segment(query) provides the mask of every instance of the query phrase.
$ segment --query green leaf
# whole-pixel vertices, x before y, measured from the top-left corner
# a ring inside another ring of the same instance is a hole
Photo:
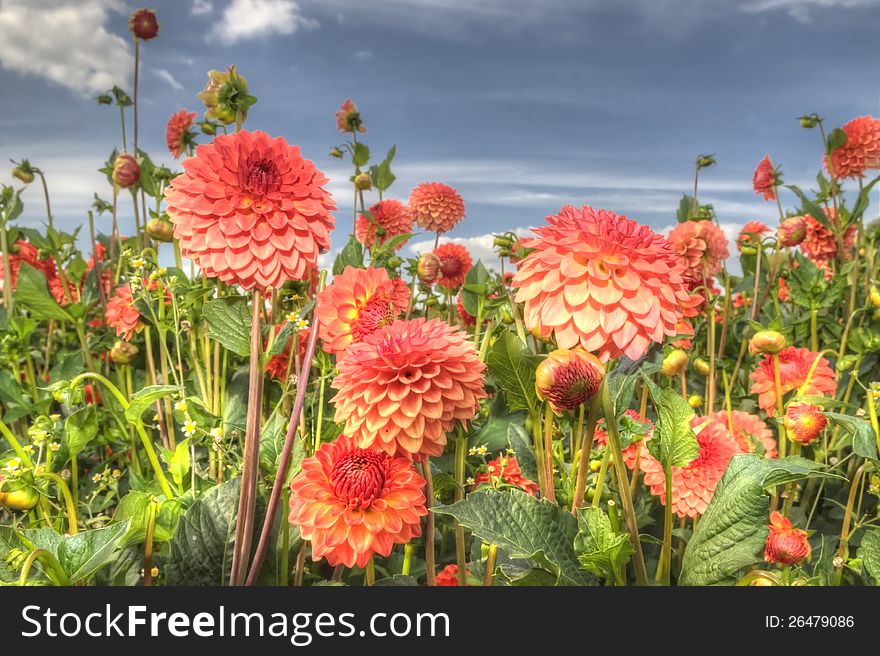
[[[261,468],[274,475],[277,470],[286,436],[286,430],[290,417],[280,411],[280,403],[264,426],[260,434],[259,459]],[[293,443],[289,467],[286,476],[286,484],[299,472],[299,466],[305,455],[302,440],[297,437]]]
[[[354,144],[353,155],[353,162],[356,167],[360,167],[366,165],[370,158],[370,154],[369,147],[363,143],[359,142]]]
[[[873,188],[880,180],[880,176],[873,179],[862,187],[856,200],[849,218],[848,225],[857,223],[868,207],[870,203],[870,193]]]
[[[845,145],[848,139],[848,136],[846,132],[840,128],[836,128],[828,134],[827,141],[827,146],[829,154],[841,147]]]
[[[475,317],[478,315],[480,301],[486,297],[488,292],[488,283],[491,278],[489,272],[479,259],[478,262],[470,269],[466,275],[465,282],[461,292],[462,304],[469,314]]]
[[[89,404],[77,410],[67,417],[65,424],[69,454],[73,457],[82,452],[91,441],[97,436],[98,428],[97,414],[95,405]]]
[[[203,315],[208,325],[208,334],[231,352],[241,356],[248,356],[250,352],[251,324],[251,312],[248,307],[248,299],[243,296],[227,296],[210,300],[204,305]]]
[[[511,411],[526,410],[531,414],[537,413],[541,408],[535,389],[535,374],[538,360],[520,340],[516,335],[509,331],[505,331],[492,347],[487,357],[488,368],[493,377],[504,392],[508,407]]]
[[[393,183],[397,179],[391,170],[391,163],[396,153],[396,146],[392,146],[389,150],[385,158],[379,165],[371,167],[371,175],[373,183],[377,190],[382,191],[386,191]]]
[[[234,540],[235,516],[238,506],[240,479],[235,478],[211,489],[195,502],[182,516],[169,546],[170,550],[165,566],[165,573],[169,583],[173,585],[225,585],[228,581],[232,558],[231,548]]]
[[[870,423],[865,419],[854,417],[848,415],[831,412],[822,412],[826,417],[844,428],[851,434],[853,442],[853,450],[856,455],[872,461],[880,468],[880,457],[877,446],[876,437]]]
[[[184,479],[190,469],[191,461],[189,446],[190,438],[187,438],[177,444],[173,453],[168,463],[168,470],[179,490],[183,491]]]
[[[574,549],[582,566],[599,577],[614,580],[617,573],[621,572],[634,552],[629,536],[625,533],[617,533],[613,530],[609,517],[599,508],[587,507],[579,509],[578,514],[579,531],[574,540]]]
[[[166,542],[171,539],[180,516],[180,503],[175,500],[167,500],[159,502],[153,495],[142,491],[132,490],[121,498],[114,514],[112,522],[117,523],[128,521],[129,527],[123,541],[125,545],[135,544],[143,542],[146,538],[150,504],[154,500],[160,503],[154,523],[154,542]]]
[[[557,578],[553,573],[541,568],[519,568],[508,564],[499,566],[502,575],[508,579],[509,585],[514,586],[544,587],[555,586],[557,583]]]
[[[514,451],[517,461],[524,476],[534,481],[538,479],[536,461],[533,446],[531,440],[524,427],[517,423],[512,422],[508,425],[507,434],[509,447]]]
[[[653,439],[647,442],[651,454],[663,465],[682,467],[686,466],[697,457],[700,449],[690,424],[695,412],[683,397],[671,388],[664,388],[660,394],[658,409],[658,422],[656,434]]]
[[[35,269],[26,262],[21,262],[18,279],[14,293],[15,302],[27,308],[35,319],[49,319],[73,321],[72,316],[58,304],[48,290],[47,282],[43,273]]]
[[[809,199],[799,187],[795,185],[785,185],[788,189],[797,195],[805,211],[819,222],[829,228],[831,227],[826,216],[824,211],[820,205]]]
[[[91,577],[101,568],[110,562],[128,530],[129,526],[128,520],[119,523],[111,524],[106,527],[82,532],[74,536],[66,537],[58,548],[58,559],[71,581],[86,581]]]
[[[679,584],[684,585],[723,585],[735,582],[738,570],[758,562],[768,533],[769,511],[769,487],[801,479],[830,476],[820,470],[821,465],[799,457],[790,457],[783,459],[766,459],[755,454],[740,454],[732,458],[722,479],[716,488],[712,501],[700,520],[686,549]]]
[[[350,235],[347,243],[336,257],[333,267],[333,276],[340,275],[349,266],[356,268],[364,268],[364,253],[363,248],[354,235]]]
[[[132,396],[129,406],[125,411],[125,416],[128,421],[134,423],[139,421],[145,411],[158,400],[178,392],[180,388],[172,385],[155,385],[144,387]]]
[[[877,528],[866,531],[862,538],[857,554],[862,560],[864,568],[873,585],[877,586],[880,585],[880,529],[875,529]]]
[[[451,505],[436,507],[434,512],[453,516],[477,538],[485,542],[495,544],[512,558],[527,559],[536,566],[553,572],[559,585],[590,585],[595,582],[581,569],[572,545],[577,531],[577,523],[574,517],[557,506],[545,500],[540,500],[520,490],[501,491],[497,490],[480,490]]]

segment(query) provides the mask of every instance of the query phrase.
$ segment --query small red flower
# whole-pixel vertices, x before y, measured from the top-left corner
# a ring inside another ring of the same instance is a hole
[[[737,239],[737,250],[742,251],[743,246],[756,246],[760,241],[763,235],[771,230],[764,222],[756,221],[751,221],[744,225]]]
[[[136,38],[146,41],[154,38],[158,35],[159,25],[154,11],[146,8],[141,8],[132,13],[129,20],[129,29]]]
[[[466,248],[459,244],[450,242],[441,245],[432,252],[441,260],[440,276],[436,284],[449,289],[454,289],[464,284],[465,278],[472,265],[472,260]]]
[[[131,289],[127,282],[117,288],[114,296],[107,301],[106,316],[107,324],[116,330],[116,335],[127,341],[131,339],[132,335],[142,329],[143,325],[140,321],[140,315],[134,304]]]
[[[293,346],[295,339],[298,343],[298,357],[301,364],[305,354],[306,347],[309,337],[310,329],[307,328],[300,331],[298,336],[291,335],[288,339],[282,351],[271,357],[267,363],[265,369],[266,373],[271,377],[283,383],[292,375],[296,373],[295,364],[291,359]],[[275,328],[276,335],[283,328],[280,325]]]
[[[436,573],[436,585],[439,586],[459,587],[458,574],[458,565],[453,563],[446,566],[439,572]],[[467,574],[470,575],[470,571],[466,570]]]
[[[765,547],[765,562],[789,566],[797,564],[811,557],[811,547],[808,540],[808,535],[806,531],[794,528],[789,519],[774,511],[770,516],[769,532]]]
[[[487,463],[487,471],[481,472],[474,479],[474,488],[486,483],[491,483],[493,479],[520,488],[532,496],[536,496],[539,488],[537,484],[523,475],[516,457],[511,455],[497,457]]]
[[[770,201],[776,199],[776,186],[778,183],[778,177],[768,154],[759,163],[753,175],[753,188],[756,194],[763,195],[764,200]]]
[[[169,151],[175,159],[179,159],[182,153],[186,152],[188,148],[194,144],[194,138],[191,129],[196,113],[181,109],[170,117],[166,127],[166,144]]]
[[[814,404],[801,402],[792,402],[787,406],[784,421],[785,428],[790,439],[804,445],[809,444],[817,440],[828,422],[827,417],[822,412],[822,408]]]
[[[361,120],[356,104],[350,99],[346,99],[336,114],[337,127],[340,132],[356,132],[365,133],[366,129]]]
[[[781,350],[778,354],[780,374],[780,385],[782,394],[798,389],[806,382],[811,368],[819,354],[808,349],[791,346]],[[774,375],[773,357],[767,354],[749,377],[753,382],[750,392],[758,395],[758,406],[769,415],[774,415],[777,397]],[[803,393],[807,395],[834,395],[836,391],[835,373],[830,367],[828,362],[824,357],[819,359],[818,364],[809,379],[809,383]]]

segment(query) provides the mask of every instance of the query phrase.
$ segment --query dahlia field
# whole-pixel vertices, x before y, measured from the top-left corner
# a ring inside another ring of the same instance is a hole
[[[468,199],[440,180],[400,189],[393,171],[408,155],[369,141],[370,110],[348,99],[314,131],[326,130],[329,152],[309,153],[247,120],[260,93],[235,66],[212,72],[188,109],[167,109],[167,152],[149,154],[139,147],[137,63],[132,94],[116,86],[96,100],[120,128],[102,169],[107,181],[78,225],[63,224],[52,216],[52,180],[34,160],[18,159],[0,198],[2,307],[0,314],[0,584],[16,586],[317,586],[708,586],[866,586],[880,583],[880,366],[880,230],[870,198],[880,167],[880,119],[862,115],[836,128],[814,112],[800,117],[804,138],[815,145],[815,188],[787,184],[781,167],[768,156],[757,164],[751,186],[766,203],[766,220],[751,222],[730,242],[699,180],[716,158],[700,154],[668,234],[578,197],[548,217],[535,216],[532,235],[497,234],[493,260],[479,262],[447,233],[468,221]],[[350,213],[340,214],[321,168],[334,158],[350,166]],[[160,27],[152,10],[137,10],[129,21],[137,60],[147,58]],[[418,234],[435,247],[408,259],[401,248]],[[21,202],[28,184],[43,190],[46,204]],[[45,216],[43,229],[23,227],[19,218]],[[134,211],[135,230],[123,230],[116,217]]]

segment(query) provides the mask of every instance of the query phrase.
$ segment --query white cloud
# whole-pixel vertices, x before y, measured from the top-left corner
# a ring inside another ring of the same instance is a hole
[[[212,3],[208,0],[194,0],[191,9],[191,14],[198,16],[206,15],[212,13],[214,8]]]
[[[809,22],[812,18],[812,12],[817,9],[850,9],[880,6],[880,0],[751,0],[743,6],[744,11],[759,12],[782,10],[787,11],[792,17],[802,22]]]
[[[157,68],[152,70],[152,73],[158,78],[164,81],[174,89],[178,91],[183,90],[184,86],[166,69]]]
[[[353,54],[352,58],[357,61],[365,61],[370,60],[374,58],[374,53],[369,50],[359,50]]]
[[[132,57],[128,41],[108,31],[106,25],[110,12],[125,12],[125,5],[118,0],[83,0],[77,4],[59,0],[3,0],[0,4],[0,62],[5,68],[25,75],[37,75],[84,95],[99,93],[115,85],[126,86],[132,71]]]
[[[299,4],[293,0],[233,0],[223,11],[220,21],[213,26],[211,34],[228,45],[244,40],[276,34],[289,35],[301,28],[317,28],[317,22],[302,16]]]

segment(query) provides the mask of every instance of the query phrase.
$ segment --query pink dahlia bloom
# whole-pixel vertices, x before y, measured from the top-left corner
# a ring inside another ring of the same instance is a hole
[[[734,409],[731,413],[723,410],[717,412],[709,417],[709,423],[704,430],[718,430],[726,432],[736,443],[741,453],[755,453],[758,449],[756,445],[760,445],[765,458],[776,458],[778,454],[777,445],[772,433],[764,421],[755,415]]]
[[[412,233],[413,229],[413,217],[408,207],[399,200],[385,199],[369,208],[372,220],[364,214],[360,215],[356,223],[355,232],[357,240],[367,248],[372,248],[376,244],[383,244],[391,238]],[[406,241],[396,244],[395,251],[405,246]]]
[[[512,285],[518,288],[515,300],[524,303],[524,321],[528,329],[546,339],[555,338],[558,348],[580,347],[597,355],[603,361],[626,354],[631,360],[640,358],[652,343],[679,334],[680,319],[695,315],[697,299],[690,296],[685,287],[682,264],[666,239],[634,221],[609,211],[566,206],[557,215],[546,217],[549,225],[534,230],[538,237],[524,240],[524,247],[535,249],[520,262]]]
[[[699,221],[686,221],[678,224],[669,232],[668,239],[674,252],[684,258],[687,266],[699,280],[716,275],[721,272],[723,263],[729,255],[727,239],[719,226],[709,219]]]
[[[131,339],[133,334],[141,329],[140,315],[134,304],[131,290],[127,282],[116,288],[114,296],[107,301],[106,314],[106,321],[108,325],[116,330],[116,335],[127,341]]]
[[[415,221],[423,229],[441,234],[449,231],[465,217],[465,204],[458,192],[450,186],[436,182],[426,182],[417,186],[411,193],[409,200],[409,206]]]
[[[753,176],[753,188],[756,194],[763,196],[764,200],[770,201],[776,199],[776,186],[778,183],[777,175],[769,155],[765,155],[758,165]]]
[[[485,367],[467,334],[439,320],[419,318],[395,323],[375,331],[363,340],[350,346],[344,359],[338,364],[339,374],[330,385],[338,391],[333,400],[336,406],[335,421],[344,423],[344,433],[353,436],[360,446],[411,457],[417,454],[436,456],[442,454],[447,434],[458,423],[464,424],[473,419],[485,392]]]
[[[166,144],[169,151],[175,159],[179,159],[182,153],[186,152],[188,148],[194,144],[194,138],[191,129],[196,113],[181,109],[170,117],[166,127]]]
[[[858,178],[863,176],[867,170],[880,168],[880,119],[869,116],[861,116],[853,119],[841,127],[846,134],[848,139],[845,144],[831,153],[831,162],[834,175],[838,178]],[[826,169],[828,169],[827,156],[826,158]]]
[[[388,556],[395,544],[405,544],[421,534],[420,518],[427,514],[423,489],[425,481],[415,470],[410,459],[358,448],[350,437],[340,436],[335,442],[322,444],[315,456],[303,459],[300,472],[291,483],[289,522],[300,529],[302,538],[311,542],[313,560],[327,559],[328,564],[364,567],[372,555]]]
[[[811,368],[820,355],[805,348],[790,346],[778,352],[780,375],[780,387],[783,395],[791,391],[799,389],[806,382]],[[758,395],[758,405],[767,415],[775,415],[777,395],[774,374],[773,356],[766,355],[749,377],[753,382],[750,392]],[[815,368],[803,393],[810,396],[834,395],[836,391],[835,373],[830,367],[828,361],[822,356]]]
[[[216,137],[212,143],[199,145],[195,156],[183,160],[184,173],[174,178],[165,193],[170,218],[183,255],[192,258],[208,276],[249,289],[279,288],[286,280],[305,280],[315,268],[319,254],[329,249],[335,203],[324,186],[329,180],[311,162],[302,158],[298,147],[288,145],[283,138],[273,138],[262,132],[241,131]]]
[[[336,117],[337,127],[340,132],[356,132],[365,133],[366,129],[362,121],[356,104],[350,99],[346,99],[335,115]]]

